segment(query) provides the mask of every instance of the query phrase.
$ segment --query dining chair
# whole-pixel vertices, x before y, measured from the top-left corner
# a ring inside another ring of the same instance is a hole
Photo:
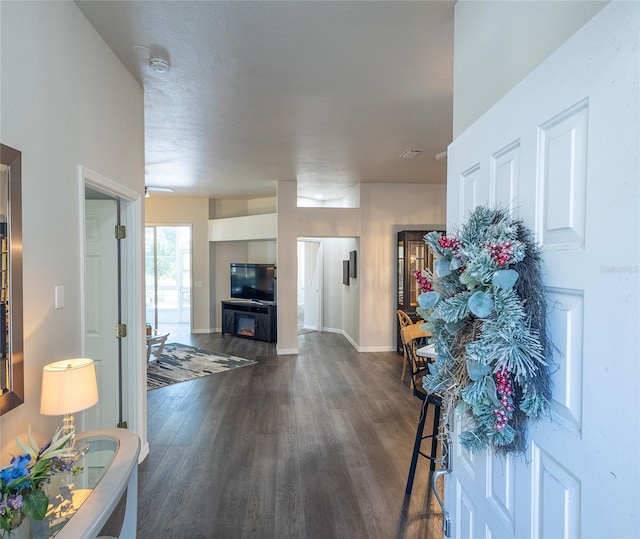
[[[410,370],[413,394],[422,401],[421,414],[418,422],[408,477],[405,491],[405,495],[410,495],[412,490],[417,465],[418,457],[422,456],[430,461],[430,471],[435,470],[437,459],[437,444],[439,432],[442,401],[440,396],[428,392],[423,388],[422,379],[428,372],[428,363],[431,358],[417,356],[417,349],[425,343],[425,335],[426,331],[421,328],[422,324],[418,323],[401,329],[402,340],[408,359],[407,364]],[[431,432],[424,436],[424,431],[430,408],[433,410],[432,417]],[[422,450],[422,441],[428,438],[432,439],[428,453]]]
[[[413,325],[414,323],[413,321],[407,313],[401,309],[397,310],[398,321],[399,319],[400,330],[405,327]],[[406,352],[403,344],[403,365],[400,380],[405,381],[407,362],[407,357]]]

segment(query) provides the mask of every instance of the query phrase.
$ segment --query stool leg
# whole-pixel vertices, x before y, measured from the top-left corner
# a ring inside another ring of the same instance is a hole
[[[411,463],[408,477],[405,492],[406,496],[411,494],[420,448],[427,414],[428,403],[426,399],[423,403],[421,414],[417,429]]]
[[[431,457],[430,468],[432,471],[435,470],[436,464],[437,444],[438,440],[440,417],[440,413],[441,409],[439,405],[434,405],[434,419],[431,440]]]

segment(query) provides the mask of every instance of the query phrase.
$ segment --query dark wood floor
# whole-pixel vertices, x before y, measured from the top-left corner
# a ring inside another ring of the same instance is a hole
[[[150,391],[148,395],[148,429],[150,453],[139,469],[138,538],[310,538],[442,538],[440,512],[428,488],[428,461],[420,458],[413,494],[409,500],[403,496],[420,404],[406,385],[398,381],[403,357],[395,353],[357,353],[341,335],[316,332],[299,336],[300,355],[277,356],[273,344],[217,334],[209,335],[186,335],[172,340],[256,360],[258,364]],[[121,507],[101,533],[118,536]]]

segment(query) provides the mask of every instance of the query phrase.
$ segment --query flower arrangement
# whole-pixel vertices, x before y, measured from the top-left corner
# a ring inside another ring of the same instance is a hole
[[[0,470],[0,530],[9,533],[20,525],[25,518],[36,520],[43,520],[46,514],[49,501],[43,489],[55,473],[72,470],[73,460],[61,458],[65,451],[65,446],[74,434],[62,435],[62,430],[58,429],[53,437],[46,445],[39,449],[29,432],[27,445],[18,439],[16,443],[25,454],[12,457],[10,465]]]
[[[516,454],[525,452],[528,420],[536,420],[548,409],[551,389],[547,358],[550,354],[550,345],[545,332],[546,305],[541,278],[539,251],[531,233],[522,223],[503,210],[478,206],[456,236],[444,236],[436,231],[426,234],[425,241],[437,257],[431,277],[431,289],[420,295],[418,312],[426,322],[437,356],[423,382],[425,390],[442,395],[446,418],[452,408],[464,420],[460,442],[468,451],[477,452],[490,448],[499,454]]]

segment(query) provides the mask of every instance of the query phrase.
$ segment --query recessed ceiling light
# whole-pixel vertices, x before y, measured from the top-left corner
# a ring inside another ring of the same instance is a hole
[[[423,150],[417,149],[408,149],[403,152],[399,157],[405,159],[410,159],[415,157],[419,155],[423,152]]]

